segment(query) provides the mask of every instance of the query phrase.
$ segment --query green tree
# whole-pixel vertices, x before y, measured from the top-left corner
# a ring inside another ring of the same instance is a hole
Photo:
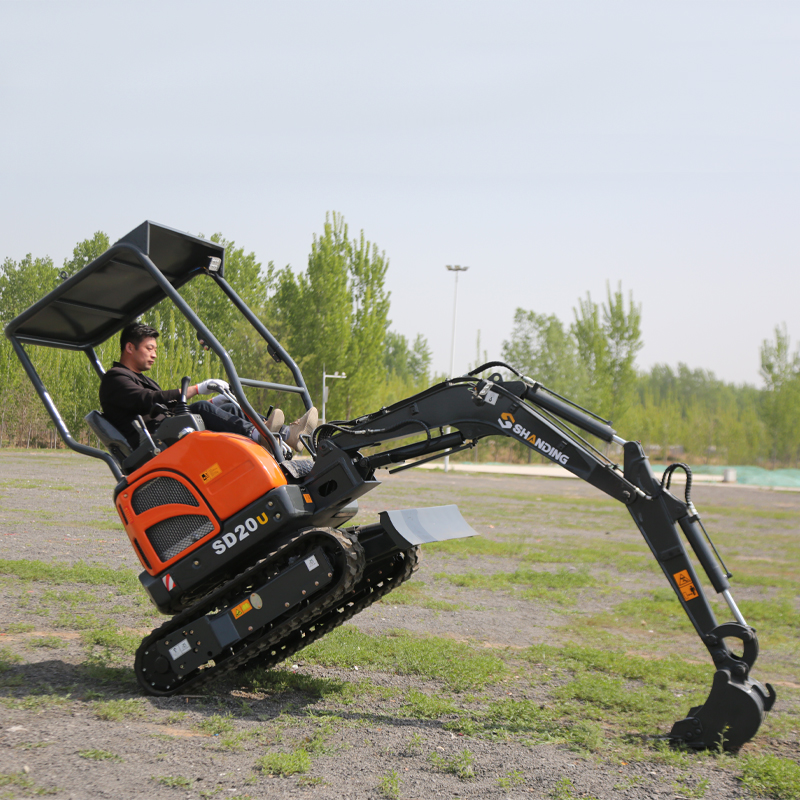
[[[576,399],[582,392],[585,382],[585,373],[583,365],[578,356],[575,340],[557,317],[517,308],[514,317],[514,322],[510,339],[502,343],[502,359],[535,380],[559,393]]]
[[[297,276],[288,265],[277,274],[277,289],[271,300],[271,309],[281,335],[281,342],[301,369],[313,400],[322,397],[322,370],[345,372],[353,320],[353,302],[349,280],[350,248],[347,226],[341,214],[327,214],[322,236],[314,235],[306,272]],[[343,415],[344,409],[341,393],[336,391],[331,393],[328,418]],[[299,411],[301,406],[296,402],[287,404]]]
[[[64,271],[68,276],[72,276],[81,269],[93,261],[103,253],[110,248],[109,238],[103,231],[97,231],[91,239],[87,239],[78,243],[73,250],[73,254],[71,259],[65,259],[63,267]]]
[[[412,379],[410,361],[411,353],[408,341],[406,337],[394,331],[386,331],[384,354],[384,368],[386,375],[405,383],[411,383]]]
[[[358,239],[350,241],[347,226],[341,213],[327,214],[322,235],[314,236],[306,272],[296,276],[288,266],[275,275],[275,289],[269,300],[268,316],[274,320],[279,339],[303,371],[312,399],[321,399],[323,370],[344,372],[349,376],[331,391],[326,414],[330,418],[348,418],[369,409],[386,390],[385,371],[385,343],[388,329],[389,295],[384,288],[389,259],[361,234]]]
[[[50,434],[46,432],[48,418],[18,360],[8,339],[3,335],[0,339],[0,442],[27,445],[36,440],[39,430],[50,440]],[[6,257],[0,268],[0,327],[2,327],[56,286],[59,280],[57,271],[49,257],[35,258],[30,253],[18,262]],[[52,377],[57,360],[52,349],[27,346],[26,350],[39,370]]]
[[[385,288],[385,278],[389,263],[385,253],[379,251],[377,246],[367,241],[362,230],[359,239],[352,241],[349,252],[348,269],[353,308],[350,336],[346,356],[345,367],[348,378],[342,382],[345,405],[345,417],[350,418],[372,409],[382,390],[382,366],[390,303],[389,294]]]
[[[428,387],[431,381],[430,371],[432,360],[432,354],[426,337],[418,333],[409,352],[408,362],[412,385],[416,392]]]
[[[796,464],[800,450],[800,350],[791,353],[791,342],[785,323],[775,328],[775,337],[773,341],[764,340],[760,349],[761,375],[765,383],[765,391],[762,401],[762,418],[765,424],[770,446],[770,456],[774,467],[778,460],[793,460]]]
[[[643,345],[641,338],[641,307],[634,304],[631,293],[627,306],[620,285],[614,294],[607,285],[607,301],[600,307],[592,301],[589,294],[579,301],[571,331],[575,339],[579,358],[587,375],[586,400],[596,412],[613,420],[624,414],[633,398],[636,374],[635,363],[636,355]]]

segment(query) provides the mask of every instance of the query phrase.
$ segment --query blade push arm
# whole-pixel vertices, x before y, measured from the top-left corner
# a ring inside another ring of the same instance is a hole
[[[487,381],[468,376],[439,384],[415,396],[351,422],[319,427],[316,439],[320,452],[342,451],[365,480],[372,480],[375,469],[415,458],[430,460],[473,445],[483,437],[501,435],[517,440],[625,505],[717,668],[711,693],[705,705],[692,709],[686,719],[675,724],[670,737],[694,747],[717,746],[722,738],[725,748],[735,750],[754,735],[776,696],[771,686],[764,687],[748,676],[759,652],[755,629],[747,625],[730,595],[728,580],[698,523],[699,518],[687,495],[686,502],[673,495],[655,478],[640,443],[622,440],[608,423],[550,393],[538,384],[525,380],[504,382],[499,374]],[[723,594],[737,621],[719,625],[701,586],[681,534],[682,530],[715,590]],[[614,442],[623,446],[624,464],[622,470],[567,425],[565,421],[607,442]],[[369,448],[414,436],[420,441],[370,454]],[[743,647],[743,654],[737,657],[727,646],[725,638],[737,639]]]

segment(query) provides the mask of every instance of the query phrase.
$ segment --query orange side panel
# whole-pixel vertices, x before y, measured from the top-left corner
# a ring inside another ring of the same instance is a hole
[[[117,496],[117,509],[123,522],[127,534],[141,563],[150,574],[156,575],[209,539],[219,533],[221,527],[213,512],[198,491],[182,476],[170,470],[160,470],[156,469],[146,473]],[[208,532],[200,539],[173,556],[162,560],[149,538],[147,531],[157,525],[182,517],[193,517],[198,523],[202,517],[207,521],[205,526],[209,528]],[[132,501],[136,490],[157,478],[165,478],[177,483],[186,490],[191,497],[184,498],[195,502],[191,503],[178,502],[162,504],[136,512]]]
[[[220,520],[225,520],[272,489],[287,483],[286,478],[277,463],[265,449],[248,438],[233,434],[204,431],[189,434],[154,458],[130,476],[128,482],[132,484],[145,474],[157,469],[171,469],[183,475],[198,488],[208,501]]]
[[[142,564],[151,575],[156,575],[204,543],[220,531],[220,524],[248,505],[278,486],[285,485],[287,481],[276,461],[259,445],[247,438],[232,434],[202,431],[188,435],[151,460],[128,477],[128,487],[117,496],[117,508],[127,533]],[[174,556],[162,562],[145,532],[153,526],[184,515],[204,515],[212,521],[213,529],[192,545]],[[175,479],[188,490],[199,505],[172,503],[157,506],[136,514],[130,502],[137,487],[161,476]]]

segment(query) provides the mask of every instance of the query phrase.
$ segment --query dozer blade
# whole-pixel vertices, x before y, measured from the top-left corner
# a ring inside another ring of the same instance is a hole
[[[675,723],[668,737],[674,743],[682,743],[695,749],[718,748],[735,752],[755,735],[763,720],[766,712],[771,709],[777,695],[769,683],[765,686],[749,677],[743,680],[733,677],[728,669],[720,669],[715,673],[709,697],[703,705],[691,708],[686,718]]]
[[[386,511],[380,513],[380,522],[401,550],[424,544],[460,538],[467,538],[478,534],[464,519],[456,505]]]

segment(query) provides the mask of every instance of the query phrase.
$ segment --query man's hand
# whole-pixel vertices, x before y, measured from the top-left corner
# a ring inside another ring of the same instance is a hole
[[[209,379],[197,385],[197,394],[204,395],[214,393],[221,393],[229,390],[229,385],[226,381],[219,379]]]

